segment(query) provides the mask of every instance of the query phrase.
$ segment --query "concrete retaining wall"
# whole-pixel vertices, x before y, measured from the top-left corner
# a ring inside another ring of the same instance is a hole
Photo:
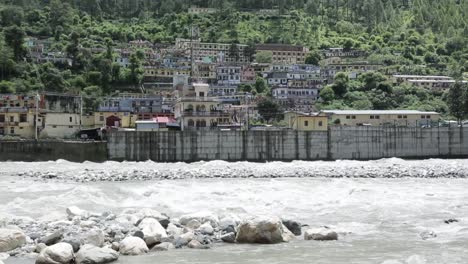
[[[0,141],[0,161],[45,161],[63,159],[76,162],[90,161],[101,162],[107,160],[107,148],[105,142],[75,142],[53,141],[39,141],[37,142],[32,140],[30,141]]]
[[[117,160],[129,160],[136,161],[151,160],[163,162],[213,160],[240,161],[238,160],[258,161],[283,160],[281,161],[300,160],[375,159],[390,157],[413,158],[446,157],[468,157],[468,128],[433,128],[429,129],[413,128],[339,127],[331,127],[328,132],[267,131],[204,131],[164,132],[114,132],[109,135],[108,146],[108,154],[110,159]]]

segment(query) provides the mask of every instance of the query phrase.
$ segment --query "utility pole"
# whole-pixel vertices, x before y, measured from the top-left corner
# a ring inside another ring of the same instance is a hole
[[[38,138],[38,119],[39,103],[39,93],[37,93],[36,96],[36,100],[35,117],[35,139],[37,142]]]
[[[81,132],[82,128],[82,124],[83,108],[83,101],[82,92],[80,92],[80,118],[79,129]]]

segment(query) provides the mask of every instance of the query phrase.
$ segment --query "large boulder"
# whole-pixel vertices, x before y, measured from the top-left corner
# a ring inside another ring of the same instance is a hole
[[[109,248],[100,248],[93,245],[88,244],[81,247],[79,251],[76,255],[76,264],[97,264],[108,263],[117,260],[119,256],[119,253]]]
[[[136,237],[128,237],[126,238],[120,242],[120,246],[119,251],[122,255],[140,255],[148,252],[149,250],[144,240],[140,238]]]
[[[76,206],[71,206],[66,209],[66,213],[67,213],[69,219],[71,219],[77,216],[81,218],[81,219],[85,219],[89,217],[90,215],[91,214],[87,211],[81,209]]]
[[[74,262],[74,254],[73,249],[71,245],[67,243],[58,243],[43,249],[36,260],[36,264],[70,264]]]
[[[302,233],[302,227],[301,223],[296,221],[290,220],[283,220],[282,222],[288,229],[289,230],[296,236],[300,236]]]
[[[235,243],[236,239],[236,234],[232,232],[230,233],[225,234],[220,237],[223,242],[230,243]]]
[[[246,220],[239,225],[236,240],[239,243],[249,243],[272,244],[284,242],[288,242],[294,238],[294,235],[284,226],[279,218],[273,217],[267,218],[258,218],[250,220]]]
[[[304,239],[307,240],[325,241],[334,240],[338,240],[338,234],[335,232],[329,229],[325,228],[319,228],[317,229],[310,229],[305,231],[304,235]]]
[[[174,224],[173,223],[169,223],[167,228],[166,229],[168,235],[171,236],[175,236],[173,237],[180,236],[182,233],[183,235],[183,228],[178,227]]]
[[[92,229],[80,235],[80,238],[81,244],[90,244],[98,247],[102,247],[104,244],[105,240],[105,236],[103,231],[99,229]]]
[[[186,226],[190,221],[195,219],[196,220],[201,223],[210,222],[211,226],[216,227],[219,225],[219,217],[211,212],[202,211],[200,212],[194,213],[181,216],[179,221],[182,225]]]
[[[26,242],[26,237],[24,233],[21,230],[11,229],[0,228],[0,252],[5,252],[13,250],[25,244]]]
[[[144,235],[144,240],[148,246],[152,246],[158,243],[160,243],[163,238],[167,238],[167,234],[165,229],[162,226],[157,219],[151,218],[144,218],[139,225],[139,226]]]

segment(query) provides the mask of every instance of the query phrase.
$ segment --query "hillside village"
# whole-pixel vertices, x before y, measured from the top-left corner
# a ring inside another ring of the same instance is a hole
[[[365,74],[375,74],[385,65],[369,63],[364,52],[352,49],[334,48],[321,51],[318,65],[306,64],[311,52],[306,47],[281,44],[264,44],[255,46],[253,52],[248,45],[217,43],[205,43],[198,40],[177,39],[174,45],[166,45],[139,40],[130,42],[124,47],[114,49],[113,61],[124,68],[131,67],[131,55],[143,52],[144,73],[142,85],[135,88],[131,87],[112,96],[93,98],[83,94],[59,93],[41,91],[37,94],[0,94],[0,135],[18,136],[24,138],[34,138],[36,123],[39,138],[74,138],[80,130],[107,129],[167,130],[216,129],[244,130],[251,129],[271,129],[326,130],[328,125],[367,125],[378,126],[385,125],[416,126],[430,125],[439,121],[441,115],[433,111],[414,111],[410,110],[388,111],[327,110],[319,111],[317,104],[324,101],[319,97],[323,88],[334,83],[337,73],[345,73],[347,78],[354,80]],[[455,83],[455,79],[445,76],[402,75],[397,73],[386,76],[395,85],[404,84],[436,93],[444,93]],[[28,38],[26,44],[30,52],[31,59],[38,63],[71,63],[71,59],[64,54],[48,51],[47,41],[32,38]],[[104,49],[90,49],[90,53],[104,53]],[[268,57],[265,61],[256,61],[259,54]],[[256,126],[267,123],[275,125]]]

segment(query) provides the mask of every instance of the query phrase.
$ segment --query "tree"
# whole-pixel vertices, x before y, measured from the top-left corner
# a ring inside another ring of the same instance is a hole
[[[262,117],[264,121],[268,123],[274,120],[278,120],[282,118],[281,110],[280,109],[280,105],[271,99],[269,98],[263,98],[258,102],[257,107],[259,113]]]
[[[21,27],[15,25],[4,29],[4,33],[5,39],[6,44],[12,48],[15,60],[18,61],[22,60],[26,55],[26,49],[24,45],[25,32],[24,31]]]
[[[348,74],[341,72],[340,72],[335,75],[335,76],[333,85],[331,87],[333,90],[336,96],[341,98],[342,97],[347,93],[348,89],[349,78]]]
[[[271,63],[273,55],[271,51],[259,51],[261,52],[257,52],[256,57],[256,62],[261,63]]]
[[[249,42],[247,47],[244,48],[244,54],[245,58],[246,58],[251,62],[253,62],[255,59],[256,47],[254,43],[253,42]]]
[[[260,78],[262,77],[257,77],[255,84],[255,89],[257,92],[258,93],[263,93],[267,92],[268,88],[268,86],[265,80],[266,79]]]
[[[334,100],[335,98],[335,93],[331,86],[327,86],[321,90],[320,93],[320,98],[324,101],[322,102],[328,103]]]
[[[306,58],[305,63],[308,64],[315,65],[319,65],[319,63],[322,58],[321,59],[321,54],[317,51],[311,51]]]
[[[129,59],[130,65],[129,64],[130,72],[129,79],[128,81],[134,85],[136,87],[138,87],[141,83],[143,79],[143,75],[144,71],[142,64],[142,57],[144,56],[141,51],[136,52],[138,53],[133,53],[130,57],[130,61]]]
[[[447,102],[449,109],[450,113],[460,122],[467,113],[465,108],[464,95],[466,96],[466,87],[464,87],[462,83],[458,82],[457,82],[450,88],[447,100]]]

